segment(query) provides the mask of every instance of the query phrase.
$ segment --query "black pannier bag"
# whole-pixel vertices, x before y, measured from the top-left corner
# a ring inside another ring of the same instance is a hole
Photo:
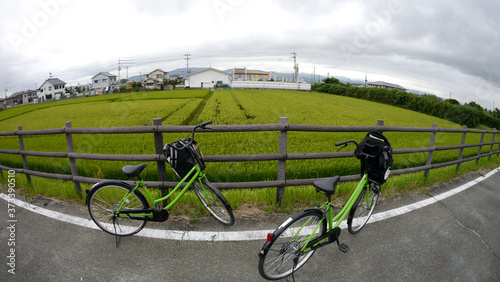
[[[390,173],[390,168],[393,162],[392,152],[392,148],[387,138],[382,133],[375,131],[370,131],[358,145],[354,153],[356,157],[361,160],[361,174],[363,175],[365,171],[368,173],[368,178],[372,181],[381,184],[385,183]]]
[[[175,142],[165,144],[163,150],[166,160],[171,166],[176,174],[181,178],[184,178],[194,166],[195,164],[199,164],[200,170],[204,170],[206,167],[201,153],[195,140],[191,145],[186,145],[186,142],[183,138]]]

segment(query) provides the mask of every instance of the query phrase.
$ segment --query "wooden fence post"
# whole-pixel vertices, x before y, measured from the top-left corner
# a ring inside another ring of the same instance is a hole
[[[20,149],[20,151],[25,151],[25,149],[24,140],[22,135],[18,135],[19,139]],[[24,169],[29,170],[27,159],[26,155],[22,155],[23,167]],[[25,173],[28,183],[31,183],[31,175]],[[22,126],[18,126],[18,131],[22,131]]]
[[[384,126],[384,120],[379,119],[378,121],[377,119],[377,126]],[[383,133],[382,130],[381,132]]]
[[[495,142],[495,138],[496,132],[494,132],[492,135],[492,141],[490,142]],[[494,144],[491,144],[489,153],[491,154],[493,151]],[[491,159],[491,155],[489,155],[488,158],[489,161]],[[495,128],[492,130],[496,131],[496,128]]]
[[[465,143],[466,136],[466,132],[465,131],[462,135],[461,145],[464,145]],[[458,160],[461,160],[463,156],[463,154],[464,148],[461,148],[459,154]],[[456,169],[456,171],[459,171],[461,163],[458,163]],[[467,126],[465,125],[464,124],[463,129],[467,129]]]
[[[162,161],[158,157],[157,165],[159,181],[161,181],[162,183],[160,190],[162,198],[163,197],[167,195],[168,188],[165,188],[163,182],[165,181],[167,180],[166,170],[166,166],[164,161]],[[163,138],[163,134],[157,130],[154,133],[155,144],[155,148],[156,154],[160,155],[163,154],[163,149],[164,143]],[[154,118],[153,121],[153,125],[157,126],[161,126],[162,124],[162,119],[160,118]],[[162,203],[166,206],[168,204],[168,200],[166,200]]]
[[[285,124],[285,129],[279,132],[279,143],[278,154],[287,154],[287,139],[288,121],[288,117],[280,117],[279,122],[281,124]],[[286,157],[285,160],[278,160],[278,173],[277,180],[286,181]],[[284,192],[285,186],[278,186],[277,189],[276,202],[281,206],[282,201],[284,196]]]
[[[430,142],[429,147],[434,147],[435,145],[435,141],[436,133],[434,130],[432,133],[431,131]],[[428,152],[427,160],[426,161],[426,165],[431,165],[432,163],[433,150],[432,150]],[[424,174],[424,178],[427,180],[429,173],[430,169],[426,169]],[[432,124],[432,128],[436,128],[438,124],[434,123]]]
[[[478,149],[478,154],[477,154],[478,156],[481,155],[482,148],[482,144],[484,141],[484,137],[485,133],[484,132],[481,134],[480,143],[481,144]],[[479,158],[477,159],[476,160],[476,165],[479,161]],[[483,126],[482,130],[485,130],[485,127]]]
[[[497,154],[497,158],[500,154],[500,143],[497,148],[498,153]]]
[[[77,195],[81,197],[82,196],[81,191],[81,186],[80,182],[74,180],[74,176],[78,176],[78,172],[76,162],[77,161],[73,158],[69,158],[70,166],[74,184]],[[74,146],[72,136],[72,134],[66,133],[67,147],[68,153],[73,153],[74,151]],[[65,124],[65,128],[71,128],[71,122],[66,122]]]

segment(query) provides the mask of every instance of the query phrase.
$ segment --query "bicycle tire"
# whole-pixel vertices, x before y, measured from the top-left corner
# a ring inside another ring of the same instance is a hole
[[[271,241],[266,243],[260,253],[259,266],[260,275],[267,280],[276,280],[284,278],[292,274],[304,265],[310,258],[316,250],[312,250],[303,254],[298,253],[306,243],[304,239],[313,235],[315,237],[324,235],[326,231],[326,220],[324,220],[323,212],[317,209],[308,209],[295,214],[273,232]],[[319,229],[316,229],[319,223]],[[298,259],[295,263],[296,257]]]
[[[197,196],[205,208],[220,222],[225,225],[232,226],[235,221],[234,216],[231,205],[215,186],[206,179],[203,177],[201,186],[200,182],[195,182],[193,188]]]
[[[87,197],[88,209],[92,219],[100,229],[112,235],[119,236],[131,236],[141,231],[146,224],[147,220],[133,219],[126,217],[117,217],[114,212],[118,206],[120,200],[134,187],[122,182],[108,182],[101,185],[96,185],[89,193]],[[148,202],[142,194],[138,191],[134,191],[134,193],[128,198],[126,203],[122,207],[122,209],[145,209],[149,208]]]
[[[358,197],[356,201],[352,207],[349,214],[347,223],[348,227],[348,231],[352,234],[356,234],[365,226],[371,216],[376,205],[378,201],[379,194],[372,191],[372,189],[365,186]],[[368,200],[367,197],[367,193],[368,195]]]

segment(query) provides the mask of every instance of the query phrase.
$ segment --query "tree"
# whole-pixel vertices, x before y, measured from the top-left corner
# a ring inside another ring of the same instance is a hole
[[[460,105],[459,101],[455,100],[457,99],[450,99],[452,98],[445,100],[445,102],[453,105]]]
[[[495,118],[500,118],[500,110],[497,108],[495,108],[492,114],[492,116],[497,117]]]
[[[464,105],[468,106],[473,107],[479,110],[484,111],[484,109],[478,104],[473,101],[469,102],[471,103],[465,103]]]
[[[335,77],[330,77],[332,78],[327,78],[323,79],[323,82],[327,84],[341,84],[339,80],[340,79],[333,78]]]

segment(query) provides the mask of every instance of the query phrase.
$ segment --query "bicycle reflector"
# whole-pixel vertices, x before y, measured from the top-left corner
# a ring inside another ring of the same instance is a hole
[[[273,234],[272,233],[268,233],[267,237],[267,241],[270,242],[273,240]]]

